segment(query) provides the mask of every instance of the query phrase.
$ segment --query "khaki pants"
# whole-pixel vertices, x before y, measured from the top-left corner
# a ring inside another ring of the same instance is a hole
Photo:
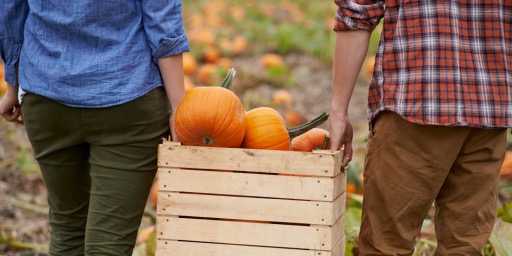
[[[50,211],[49,216],[51,231],[49,254],[66,256],[81,255],[124,255],[131,256],[151,186],[156,173],[157,147],[162,137],[169,133],[169,107],[164,88],[156,88],[142,97],[121,105],[99,109],[72,108],[43,97],[30,93],[24,96],[22,107],[26,129],[47,188]]]
[[[423,220],[435,201],[435,227],[438,244],[435,255],[481,255],[482,247],[489,237],[494,224],[499,182],[499,173],[506,147],[506,129],[487,129],[418,125],[406,121],[393,112],[386,111],[380,114],[371,126],[365,162],[364,179],[365,191],[364,195],[362,224],[358,241],[359,255],[412,255],[414,248],[414,239],[418,236]]]

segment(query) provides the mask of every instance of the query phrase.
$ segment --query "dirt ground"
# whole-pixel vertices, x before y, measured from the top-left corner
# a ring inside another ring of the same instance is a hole
[[[14,241],[17,241],[16,247],[35,248],[44,251],[49,237],[49,229],[47,217],[47,211],[46,193],[43,182],[33,159],[31,148],[24,130],[23,126],[9,123],[1,119],[0,124],[0,247],[0,255],[39,255],[35,253],[20,253],[7,248],[5,240],[10,240],[12,245]],[[324,112],[329,112],[331,98],[330,93],[332,72],[330,64],[302,55],[291,54],[285,58],[295,85],[287,87],[293,95],[294,102],[285,108],[294,109],[302,115],[304,120],[309,120]],[[275,81],[262,78],[262,70],[258,70],[257,59],[243,58],[233,60],[234,66],[238,72],[233,89],[241,98],[246,90],[252,90],[254,95],[257,95],[261,105],[271,100],[272,93],[278,88]],[[351,116],[355,130],[355,136],[364,136],[367,128],[366,119],[366,108],[367,80],[356,86],[351,103]],[[328,121],[320,126],[328,129]],[[364,147],[363,143],[359,143],[354,147]]]

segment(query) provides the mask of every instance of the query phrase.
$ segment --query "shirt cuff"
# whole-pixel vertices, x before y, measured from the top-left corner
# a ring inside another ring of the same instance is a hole
[[[17,78],[15,65],[18,62],[21,49],[21,44],[13,44],[11,48],[10,47],[8,56],[9,55],[6,59],[4,65],[4,80],[8,83],[12,85],[16,85],[17,83]]]
[[[162,40],[162,41],[155,51],[154,50],[153,57],[156,63],[159,58],[168,57],[166,56],[176,55],[185,52],[189,52],[190,50],[188,39],[185,34],[175,38],[166,38]]]
[[[334,2],[336,2],[339,7],[336,13],[335,21],[333,29],[334,31],[355,30],[364,30],[373,31],[379,23],[384,14],[384,6],[377,0],[375,4],[371,1],[361,1],[338,0]]]

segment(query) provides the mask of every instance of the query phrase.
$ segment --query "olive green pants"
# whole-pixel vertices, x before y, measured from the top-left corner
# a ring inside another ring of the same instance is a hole
[[[489,237],[494,225],[499,184],[499,174],[506,148],[506,129],[485,129],[462,127],[450,127],[419,125],[408,122],[393,112],[382,112],[371,126],[365,162],[364,179],[365,191],[364,195],[362,224],[358,241],[360,255],[412,255],[414,248],[414,240],[419,235],[424,218],[435,201],[435,228],[437,240],[437,247],[435,255],[481,255],[482,248]]]
[[[151,186],[156,173],[157,163],[157,146],[169,132],[169,106],[164,88],[157,88],[143,96],[130,102],[112,107],[97,109],[73,108],[34,94],[25,95],[22,105],[23,116],[28,136],[39,164],[48,191],[49,219],[51,228],[50,255],[68,256],[77,255],[131,255]]]

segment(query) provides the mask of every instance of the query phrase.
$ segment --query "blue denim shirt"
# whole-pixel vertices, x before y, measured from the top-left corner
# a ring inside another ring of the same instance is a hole
[[[98,108],[121,104],[141,96],[152,89],[163,85],[157,63],[157,59],[191,50],[183,28],[181,0],[82,0],[78,1],[60,0],[0,0],[0,53],[5,65],[5,80],[12,84],[18,82],[23,91],[41,95],[73,107]],[[19,59],[19,73],[17,82],[14,65]]]

